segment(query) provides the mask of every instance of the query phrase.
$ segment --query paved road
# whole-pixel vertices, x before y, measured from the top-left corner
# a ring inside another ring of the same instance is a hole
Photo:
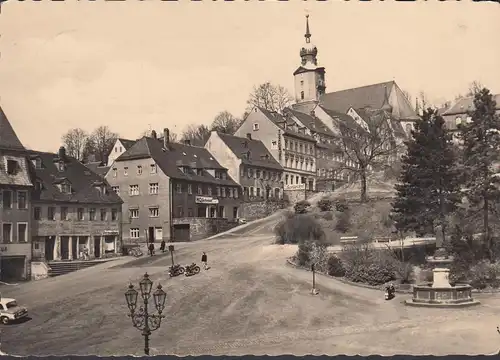
[[[184,264],[199,260],[202,251],[206,251],[212,268],[193,277],[168,279],[165,269],[170,263],[169,255],[158,255],[137,260],[121,259],[60,277],[9,287],[2,288],[2,295],[16,298],[29,307],[32,319],[23,323],[2,327],[2,352],[20,355],[56,355],[77,354],[116,355],[141,354],[143,345],[139,331],[131,326],[123,294],[129,281],[136,282],[146,270],[155,283],[160,281],[167,293],[166,318],[162,327],[151,336],[151,354],[197,355],[202,354],[227,355],[260,354],[382,354],[408,353],[412,354],[491,353],[499,349],[499,336],[496,331],[496,315],[500,310],[500,305],[496,297],[481,297],[483,304],[480,308],[461,310],[444,310],[409,308],[400,303],[403,297],[387,302],[378,291],[350,286],[322,276],[317,279],[320,295],[309,295],[311,284],[310,273],[286,266],[285,259],[294,253],[294,247],[273,245],[270,230],[277,220],[270,220],[250,229],[240,236],[176,244],[176,261]]]

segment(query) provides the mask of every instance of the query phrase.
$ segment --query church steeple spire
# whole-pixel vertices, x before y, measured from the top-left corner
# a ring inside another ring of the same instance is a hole
[[[306,15],[306,31],[305,35],[306,43],[310,43],[310,39],[311,35],[309,27],[309,23],[308,21],[309,15]]]

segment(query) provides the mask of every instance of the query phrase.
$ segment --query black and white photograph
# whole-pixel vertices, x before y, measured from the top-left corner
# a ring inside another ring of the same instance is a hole
[[[435,1],[207,1],[104,1],[9,1],[0,3],[0,355],[22,356],[289,355],[496,355],[500,353],[500,83],[499,7],[495,2]]]

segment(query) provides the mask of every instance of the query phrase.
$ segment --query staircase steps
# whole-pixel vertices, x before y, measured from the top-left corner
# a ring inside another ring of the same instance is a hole
[[[101,260],[100,261],[96,260],[95,261],[89,260],[87,261],[54,261],[48,262],[50,269],[48,273],[49,277],[53,277],[67,274],[76,271],[97,265],[106,262]]]

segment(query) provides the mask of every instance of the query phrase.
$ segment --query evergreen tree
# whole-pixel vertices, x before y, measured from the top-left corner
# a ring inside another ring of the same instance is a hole
[[[446,231],[446,216],[454,211],[459,198],[459,179],[455,153],[451,137],[444,127],[444,121],[442,117],[437,115],[437,111],[429,108],[423,112],[422,117],[416,121],[414,129],[411,134],[411,138],[406,142],[407,152],[402,159],[402,170],[399,181],[396,185],[397,197],[393,204],[391,216],[399,233],[410,231],[423,232],[428,229],[433,229],[439,225],[444,239]]]
[[[462,163],[463,167],[464,194],[468,202],[468,213],[470,221],[479,220],[484,241],[489,253],[490,260],[494,259],[494,252],[492,238],[491,223],[492,215],[496,215],[496,207],[500,198],[500,191],[498,185],[500,179],[496,175],[494,166],[498,165],[500,146],[500,117],[495,113],[496,103],[488,89],[484,88],[474,95],[474,110],[470,112],[468,121],[459,126],[463,149]]]

